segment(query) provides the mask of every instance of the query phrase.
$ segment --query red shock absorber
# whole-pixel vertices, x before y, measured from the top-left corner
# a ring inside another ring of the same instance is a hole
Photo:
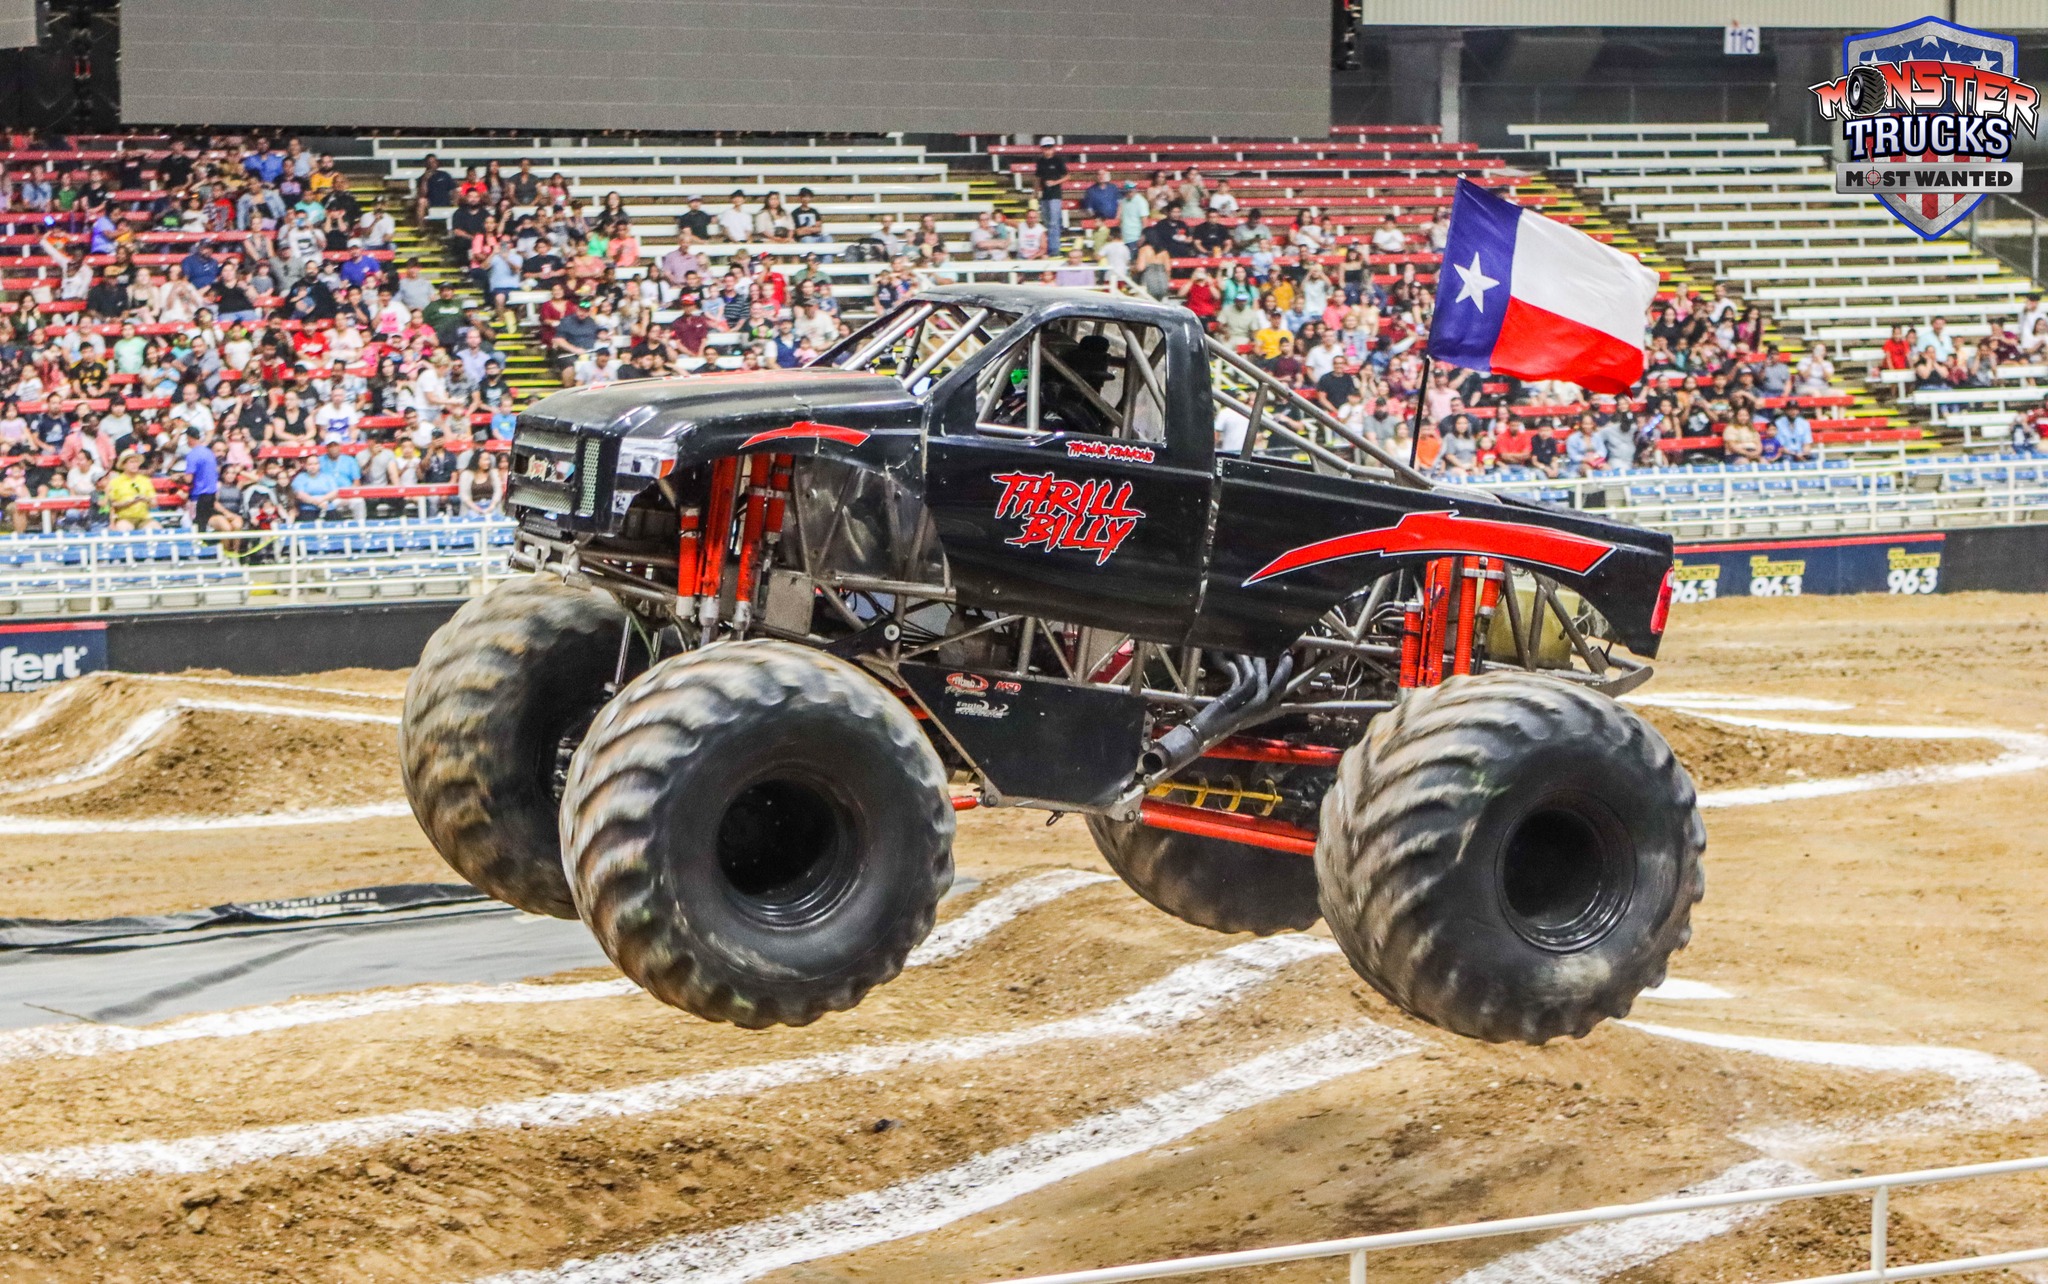
[[[1479,589],[1485,575],[1486,558],[1470,560],[1459,559],[1459,572],[1457,576],[1457,619],[1454,651],[1452,658],[1452,670],[1454,674],[1469,674],[1472,670],[1472,658]]]
[[[1456,559],[1435,559],[1428,564],[1425,576],[1420,662],[1419,685],[1433,687],[1442,683],[1453,582],[1453,569]]]
[[[1398,685],[1403,691],[1420,686],[1423,612],[1419,603],[1410,603],[1404,609],[1402,639],[1400,653]]]
[[[1481,558],[1482,577],[1480,584],[1476,630],[1480,645],[1485,645],[1490,637],[1492,621],[1507,577],[1506,562],[1496,558]]]
[[[776,455],[773,463],[766,517],[765,537],[771,546],[779,542],[793,485],[793,455]]]
[[[700,645],[714,641],[720,611],[724,562],[731,535],[738,464],[736,457],[718,459],[712,466],[710,490],[707,500],[707,519],[703,536],[698,589],[700,597]]]
[[[699,586],[702,536],[703,504],[685,501],[678,511],[677,596],[676,618],[680,620],[692,619],[696,611]]]
[[[768,501],[768,486],[772,462],[768,455],[758,453],[749,460],[745,508],[741,529],[738,568],[735,591],[734,624],[737,631],[744,633],[751,619],[754,584],[759,565],[764,522]]]

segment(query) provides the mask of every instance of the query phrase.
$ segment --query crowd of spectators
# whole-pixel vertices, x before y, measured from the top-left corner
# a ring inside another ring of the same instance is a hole
[[[982,211],[962,238],[941,233],[933,217],[887,224],[856,241],[834,240],[828,223],[784,219],[779,193],[754,201],[736,191],[716,218],[696,199],[675,229],[675,246],[630,280],[593,261],[566,283],[549,279],[541,332],[571,384],[709,369],[721,346],[745,369],[802,366],[844,331],[825,262],[848,253],[880,262],[869,306],[883,310],[924,288],[978,279],[962,267],[1017,264],[1020,278],[1047,284],[1119,288],[1187,306],[1212,331],[1359,431],[1448,475],[1578,476],[1677,462],[1805,461],[1817,456],[1809,415],[1783,398],[1834,394],[1835,369],[1822,344],[1792,362],[1765,338],[1765,315],[1716,288],[1710,298],[1688,290],[1660,302],[1644,323],[1648,365],[1644,383],[1628,397],[1588,397],[1568,383],[1531,384],[1438,366],[1427,390],[1418,388],[1434,293],[1432,263],[1448,235],[1447,210],[1438,205],[1413,218],[1390,208],[1368,226],[1350,226],[1306,207],[1277,220],[1196,165],[1157,170],[1146,183],[1098,171],[1083,189],[1050,145],[1033,168],[1030,205],[1015,219],[1000,209]],[[564,264],[523,263],[529,281]],[[791,242],[791,270],[767,243]],[[677,311],[666,327],[646,320],[664,308]],[[1420,395],[1422,442],[1411,442]],[[798,191],[796,210],[809,207],[810,192]],[[620,204],[613,227],[629,227]],[[508,264],[498,285],[515,281]]]
[[[2048,363],[2048,307],[2040,294],[2029,294],[2017,315],[1991,320],[1983,337],[1974,340],[1955,337],[1944,316],[1931,316],[1925,327],[1894,325],[1882,348],[1877,371],[1897,373],[1899,382],[1917,393],[1986,389],[2020,375],[2035,381]],[[2010,451],[2029,458],[2039,456],[2043,431],[2048,431],[2048,400],[2040,405],[2025,408],[2014,414],[2009,427]],[[1938,406],[1940,396],[1924,399]]]
[[[1232,192],[1227,179],[1189,168],[1157,172],[1148,186],[1101,173],[1079,201],[1080,238],[1111,276],[1154,298],[1182,302],[1211,330],[1362,435],[1436,472],[1458,479],[1516,475],[1571,477],[1680,463],[1805,461],[1817,457],[1811,421],[1797,399],[1836,395],[1835,370],[1825,346],[1817,344],[1795,363],[1766,338],[1766,315],[1716,287],[1709,298],[1691,289],[1660,299],[1645,320],[1646,373],[1627,396],[1591,396],[1565,382],[1525,382],[1437,364],[1423,387],[1423,355],[1434,303],[1433,264],[1449,233],[1444,206],[1413,220],[1390,208],[1369,228],[1352,228],[1305,207],[1280,224]]]
[[[1765,315],[1717,289],[1663,297],[1645,323],[1646,381],[1618,399],[1438,366],[1421,387],[1436,256],[1447,237],[1446,207],[1383,210],[1356,227],[1304,207],[1276,219],[1196,164],[1121,181],[1101,170],[1084,187],[1052,145],[1041,151],[1023,215],[987,210],[962,237],[928,216],[896,219],[858,237],[836,236],[808,190],[694,199],[650,251],[619,192],[589,203],[529,161],[454,171],[428,156],[407,208],[375,191],[359,195],[333,161],[289,138],[173,140],[162,153],[127,152],[108,165],[33,165],[0,174],[0,196],[22,267],[39,269],[0,324],[0,499],[17,531],[49,508],[67,525],[124,529],[178,520],[165,510],[184,496],[186,521],[222,531],[391,510],[398,501],[357,491],[455,486],[445,508],[472,513],[502,509],[506,476],[487,444],[506,437],[521,399],[498,345],[523,313],[560,384],[804,365],[846,333],[832,265],[873,263],[868,309],[883,310],[926,287],[974,278],[960,265],[1016,262],[1025,280],[1120,288],[1188,307],[1206,327],[1360,432],[1451,477],[1588,475],[1670,462],[1808,460],[1816,450],[1806,414],[1781,399],[1832,393],[1835,369],[1823,344],[1793,363],[1765,338]],[[447,248],[473,291],[395,255],[397,215],[445,217]],[[1997,342],[1958,352],[1936,320],[1907,355],[1932,381],[2008,358]],[[2048,316],[2026,316],[2011,333],[2014,357],[2048,345]]]
[[[430,281],[417,262],[394,259],[395,215],[381,194],[358,195],[331,156],[311,154],[296,139],[172,140],[160,151],[131,150],[104,164],[42,163],[0,172],[0,217],[11,235],[0,268],[17,297],[0,320],[0,502],[14,531],[31,528],[42,514],[73,528],[144,529],[182,521],[221,531],[362,514],[370,501],[348,494],[355,487],[459,486],[445,507],[474,512],[502,506],[503,476],[477,441],[506,436],[520,397],[508,379],[493,317]],[[185,514],[164,511],[182,497]]]

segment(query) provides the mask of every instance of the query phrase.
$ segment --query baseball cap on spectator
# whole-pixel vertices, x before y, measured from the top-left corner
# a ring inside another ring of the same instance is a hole
[[[1057,145],[1056,140],[1052,135],[1046,135],[1039,138],[1038,142],[1041,147],[1051,147]]]

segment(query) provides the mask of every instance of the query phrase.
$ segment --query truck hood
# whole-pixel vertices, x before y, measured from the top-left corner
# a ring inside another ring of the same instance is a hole
[[[906,481],[913,479],[922,435],[924,404],[892,377],[836,370],[796,370],[628,381],[552,394],[519,415],[513,447],[514,482],[509,505],[524,520],[530,516],[563,530],[615,535],[636,496],[675,470],[738,454],[826,455]]]
[[[915,434],[921,428],[922,404],[894,378],[867,373],[832,370],[793,370],[625,381],[596,388],[566,390],[549,396],[520,415],[521,428],[601,435],[637,443],[675,443],[679,465],[731,453],[756,435],[805,421],[822,422],[864,433]]]

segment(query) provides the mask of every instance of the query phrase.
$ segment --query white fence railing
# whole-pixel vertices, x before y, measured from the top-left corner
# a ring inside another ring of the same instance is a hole
[[[1529,495],[1688,538],[1705,538],[1824,533],[1847,530],[1925,529],[2048,520],[2048,460],[1990,460],[1957,457],[1912,462],[1765,468],[1682,468],[1596,474],[1591,477],[1478,483],[1486,488]]]
[[[506,520],[440,520],[294,524],[265,532],[111,532],[0,537],[0,615],[48,615],[288,604],[356,599],[469,596],[505,574],[513,526]]]
[[[2048,1156],[2025,1159],[1721,1193],[1703,1194],[1558,1213],[1224,1253],[1010,1280],[1003,1284],[1113,1284],[1207,1274],[1220,1271],[1322,1260],[1341,1260],[1348,1268],[1348,1284],[1367,1284],[1369,1256],[1400,1249],[1605,1224],[1705,1210],[1763,1206],[1845,1195],[1870,1194],[1872,1203],[1868,1269],[1783,1282],[1787,1284],[1883,1284],[2003,1269],[2048,1260],[2048,1246],[1906,1265],[1891,1265],[1888,1247],[1889,1198],[1894,1189],[1980,1179],[2048,1170]],[[2048,1226],[2035,1228],[2048,1243]]]

